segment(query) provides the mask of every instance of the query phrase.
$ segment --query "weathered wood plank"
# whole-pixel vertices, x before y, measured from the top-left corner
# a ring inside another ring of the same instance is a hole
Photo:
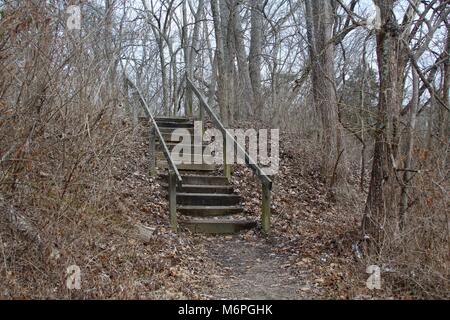
[[[177,228],[177,218],[176,205],[177,199],[176,201],[176,196],[177,178],[175,173],[171,171],[169,173],[169,202],[170,224],[171,226],[176,232]]]
[[[261,220],[262,228],[264,233],[268,233],[270,230],[271,204],[271,193],[270,188],[267,184],[263,183],[262,184],[262,213]]]
[[[156,153],[155,149],[156,139],[155,128],[153,125],[150,129],[149,136],[149,150],[150,172],[150,176],[155,176],[156,174]]]

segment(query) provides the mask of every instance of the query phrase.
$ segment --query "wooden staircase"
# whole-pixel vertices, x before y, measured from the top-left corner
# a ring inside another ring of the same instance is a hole
[[[180,216],[179,225],[197,233],[220,234],[231,234],[256,227],[256,221],[243,217],[242,198],[235,193],[227,178],[223,175],[218,175],[216,166],[205,164],[191,164],[175,163],[180,173],[183,183],[176,188],[176,210]],[[155,119],[166,145],[170,152],[180,142],[172,139],[172,132],[180,128],[189,130],[192,135],[191,140],[192,144],[185,149],[190,149],[189,157],[193,158],[194,149],[193,144],[194,125],[193,120],[186,118],[165,118]],[[169,165],[165,158],[162,144],[157,135],[154,136],[156,165],[160,175],[167,182]],[[168,190],[169,184],[163,184]]]
[[[191,145],[194,141],[194,124],[192,118],[174,117],[165,117],[157,118],[153,117],[151,110],[140,90],[130,79],[126,77],[127,83],[134,89],[147,116],[146,121],[151,125],[149,143],[150,174],[155,175],[159,169],[159,175],[169,182],[165,185],[168,190],[169,210],[169,216],[171,227],[176,231],[180,225],[195,232],[215,234],[229,234],[252,228],[257,225],[256,221],[243,216],[242,200],[239,195],[235,193],[229,181],[231,174],[231,165],[227,155],[227,144],[231,143],[244,155],[246,166],[251,169],[261,183],[262,204],[261,209],[261,227],[263,232],[268,233],[270,228],[271,198],[272,180],[256,163],[225,127],[209,105],[203,95],[187,76],[182,80],[185,82],[188,95],[194,94],[198,100],[198,119],[203,122],[206,113],[215,127],[223,134],[223,160],[222,171],[218,171],[215,166],[202,163],[176,163],[172,151],[180,142],[186,146],[186,142],[173,141],[172,133],[177,129],[187,130],[191,135],[191,142],[182,152],[188,152],[188,157],[193,158],[201,152]],[[181,219],[179,224],[178,215]]]

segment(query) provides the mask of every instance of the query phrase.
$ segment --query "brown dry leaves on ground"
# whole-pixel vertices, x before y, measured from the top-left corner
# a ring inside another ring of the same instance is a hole
[[[357,193],[357,177],[349,177],[349,181],[354,180],[354,187],[347,186],[346,191],[339,194],[336,203],[328,200],[327,191],[320,176],[319,155],[316,149],[306,141],[300,141],[286,134],[282,134],[280,150],[280,170],[274,181],[272,207],[272,228],[270,236],[265,238],[260,234],[254,234],[253,241],[263,241],[269,244],[275,254],[284,256],[285,261],[282,267],[290,269],[291,273],[304,280],[304,284],[299,289],[304,292],[311,292],[314,298],[337,299],[371,298],[385,296],[384,292],[370,292],[365,288],[366,275],[364,266],[356,258],[352,248],[358,242],[359,230],[362,208],[366,195]],[[237,189],[245,198],[245,209],[248,214],[259,218],[261,200],[259,183],[247,168],[240,168],[234,172],[234,183]],[[297,298],[305,296],[300,294]]]
[[[156,179],[149,177],[146,153],[145,131],[141,128],[132,134],[130,124],[126,124],[126,132],[117,137],[115,154],[109,164],[107,179],[100,181],[106,192],[106,197],[92,195],[86,198],[87,203],[68,203],[66,210],[58,208],[35,208],[28,202],[14,202],[16,210],[24,212],[38,229],[44,242],[43,248],[36,246],[21,234],[10,228],[4,219],[5,215],[0,215],[0,298],[68,298],[83,299],[87,298],[144,299],[201,299],[202,287],[211,285],[205,275],[205,269],[213,273],[215,269],[202,259],[203,245],[187,235],[173,233],[168,226],[167,205],[164,192]],[[67,290],[66,285],[66,268],[75,264],[81,268],[81,290]],[[145,239],[136,235],[135,226],[145,226],[148,232]],[[6,211],[6,204],[2,203],[1,211]],[[93,203],[96,196],[102,203]],[[38,196],[44,197],[42,189]]]
[[[212,237],[180,232],[176,234],[169,228],[166,195],[161,181],[148,175],[146,131],[144,127],[138,127],[133,135],[130,123],[125,125],[124,133],[117,138],[115,154],[108,165],[109,175],[101,182],[107,191],[106,197],[98,197],[98,203],[69,203],[66,210],[58,210],[58,216],[49,213],[46,217],[44,209],[18,203],[14,206],[20,211],[36,210],[33,221],[44,240],[44,248],[38,248],[8,227],[3,221],[0,225],[0,298],[51,298],[180,299],[237,298],[252,299],[371,298],[372,294],[365,289],[366,270],[354,257],[352,246],[357,239],[361,208],[365,196],[357,194],[350,187],[347,195],[340,195],[338,204],[329,202],[318,172],[318,156],[309,144],[298,144],[289,136],[282,136],[280,173],[274,180],[272,230],[268,237],[256,229],[236,236]],[[244,207],[248,215],[258,220],[260,211],[260,185],[247,168],[235,168],[233,182],[236,189],[244,198]],[[81,290],[67,290],[66,285],[66,268],[71,265],[79,265],[82,277]],[[136,225],[146,232],[145,238],[136,234]]]

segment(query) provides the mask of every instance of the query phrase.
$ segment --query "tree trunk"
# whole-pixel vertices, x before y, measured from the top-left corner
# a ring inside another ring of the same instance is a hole
[[[334,55],[334,46],[331,40],[333,35],[333,28],[332,5],[330,0],[307,0],[306,3],[308,38],[310,45],[310,57],[312,65],[312,77],[313,95],[314,103],[320,114],[323,134],[322,139],[322,144],[324,147],[324,155],[322,165],[322,174],[326,179],[327,185],[331,191],[337,179],[341,174],[342,166],[339,162],[340,155],[342,154],[342,132],[338,117],[337,100],[335,88]]]
[[[449,106],[450,80],[450,55],[449,57],[450,51],[450,22],[447,22],[446,25],[447,32],[446,49],[446,54],[444,55],[445,59],[443,76],[444,76],[442,87],[442,100],[446,106]],[[447,142],[449,138],[450,134],[450,114],[444,109],[440,107],[440,134],[443,141]]]
[[[152,27],[153,32],[158,44],[159,57],[161,70],[162,88],[162,106],[164,111],[166,115],[170,115],[169,100],[169,93],[168,88],[169,90],[168,76],[164,50],[164,41],[158,30],[154,27]]]
[[[224,54],[225,70],[225,80],[227,84],[227,99],[226,112],[228,113],[227,118],[227,125],[234,123],[234,107],[236,103],[235,86],[235,65],[234,61],[235,53],[234,39],[235,21],[237,4],[238,0],[220,0],[220,11],[223,37],[225,41],[223,50]]]
[[[404,153],[406,156],[405,164],[404,165],[405,171],[403,175],[403,180],[401,194],[401,199],[399,215],[400,219],[400,228],[404,228],[406,221],[406,213],[408,209],[408,191],[412,177],[411,171],[412,167],[413,154],[414,140],[414,132],[416,124],[416,113],[418,108],[419,100],[419,78],[416,70],[412,67],[413,79],[413,95],[411,104],[411,108],[409,116],[409,122],[406,131],[407,137],[405,149]]]
[[[201,24],[200,21],[203,14],[204,0],[200,0],[196,11],[194,15],[194,27],[193,29],[191,42],[189,45],[189,38],[187,35],[187,27],[188,23],[187,18],[186,0],[183,3],[183,19],[184,23],[183,34],[183,42],[185,45],[184,49],[185,55],[185,59],[187,75],[192,81],[194,77],[195,61],[197,55]],[[192,116],[193,100],[192,90],[187,90],[185,98],[186,111],[188,116]]]
[[[387,236],[397,234],[398,228],[398,219],[397,208],[399,201],[396,196],[398,192],[395,180],[395,147],[394,142],[398,140],[397,124],[401,106],[401,97],[400,90],[398,54],[399,36],[396,30],[396,22],[392,13],[395,0],[375,0],[375,4],[380,8],[381,29],[377,33],[377,56],[380,82],[378,108],[373,165],[368,197],[364,214],[362,226],[364,238],[370,243],[369,249],[378,250],[384,242],[389,240]]]
[[[244,107],[245,116],[247,117],[254,114],[255,101],[251,81],[249,70],[249,65],[247,61],[247,55],[245,50],[244,37],[244,33],[242,29],[240,16],[238,10],[239,7],[236,4],[235,11],[235,24],[234,33],[236,53],[238,68],[238,75],[239,81],[241,85],[240,88],[241,92],[239,102],[240,107]]]
[[[234,91],[234,77],[233,73],[234,69],[234,41],[233,37],[234,25],[234,19],[233,15],[236,2],[232,0],[223,1],[211,0],[211,6],[214,23],[216,42],[216,51],[218,67],[219,104],[221,117],[223,123],[226,127],[231,122],[233,122],[233,99],[235,98]]]
[[[216,54],[218,70],[218,101],[221,118],[222,122],[226,125],[228,124],[228,113],[226,107],[228,103],[226,76],[225,78],[226,70],[225,72],[224,52],[223,33],[222,31],[218,5],[217,0],[211,0],[211,7],[214,25],[215,36],[216,44]]]
[[[261,9],[263,0],[251,0],[251,33],[249,57],[249,73],[255,104],[255,115],[261,115],[263,107],[262,92],[261,67],[262,63],[261,55],[262,53],[263,20]]]

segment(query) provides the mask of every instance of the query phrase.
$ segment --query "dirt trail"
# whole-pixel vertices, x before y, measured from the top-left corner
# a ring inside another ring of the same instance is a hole
[[[220,237],[210,238],[206,246],[208,254],[213,260],[217,262],[219,269],[223,271],[222,274],[217,275],[219,284],[218,286],[210,289],[209,294],[213,299],[248,299],[265,300],[269,299],[284,300],[313,299],[318,296],[318,289],[311,286],[309,282],[311,275],[309,270],[305,270],[300,273],[293,274],[288,268],[287,256],[282,256],[273,252],[272,246],[262,239],[260,243],[251,242],[244,240],[239,236],[222,238]]]

